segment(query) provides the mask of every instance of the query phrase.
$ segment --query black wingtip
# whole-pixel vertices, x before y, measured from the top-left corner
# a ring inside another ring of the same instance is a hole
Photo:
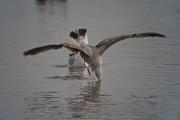
[[[87,29],[83,28],[81,28],[74,31],[71,31],[69,35],[70,37],[74,39],[78,39],[79,36],[83,36],[84,37],[86,35]]]
[[[166,38],[166,35],[160,34],[160,37]]]
[[[150,32],[146,34],[153,37],[160,37],[164,38],[167,37],[163,34],[158,33],[154,32]]]
[[[28,50],[28,51],[23,52],[23,56],[25,56],[25,57],[30,55],[34,55],[36,54],[32,52]]]
[[[167,37],[163,34],[158,33],[154,32],[148,32],[144,33],[134,34],[130,35],[130,37],[160,37],[164,38]]]
[[[28,56],[29,54],[30,56],[29,51],[25,51],[24,53],[23,51],[23,56]]]
[[[23,56],[26,56],[29,55],[25,52],[23,52]]]
[[[78,28],[78,32],[80,36],[85,36],[87,31],[87,29],[83,28],[79,29]]]
[[[150,34],[155,37],[160,37],[164,38],[167,37],[163,34],[151,32],[148,34]]]
[[[77,39],[78,37],[78,33],[73,31],[71,31],[69,35],[71,37],[74,39]]]

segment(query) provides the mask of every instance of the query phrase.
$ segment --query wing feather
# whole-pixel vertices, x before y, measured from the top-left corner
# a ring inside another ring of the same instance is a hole
[[[34,48],[31,49],[24,52],[23,55],[26,56],[30,55],[34,55],[44,52],[54,49],[55,50],[63,47],[61,46],[63,45],[59,44],[57,45],[47,45]]]
[[[74,51],[81,52],[89,56],[90,55],[88,49],[87,50],[86,46],[81,47],[79,44],[71,43],[61,43],[63,44],[51,45],[47,45],[34,48],[31,49],[24,52],[23,55],[26,56],[30,55],[34,55],[44,52],[51,50],[54,50],[59,49],[63,47],[64,47],[74,52]]]
[[[139,33],[127,35],[118,36],[110,38],[103,40],[96,45],[96,48],[97,46],[99,52],[101,55],[112,45],[120,41],[130,38],[136,38],[151,37],[163,37],[164,39],[165,35],[153,32],[147,32],[145,33]]]

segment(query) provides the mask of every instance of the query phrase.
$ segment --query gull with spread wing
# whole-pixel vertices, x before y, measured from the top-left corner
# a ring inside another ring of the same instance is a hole
[[[149,32],[132,34],[117,36],[105,39],[101,41],[96,45],[95,46],[87,44],[84,44],[84,42],[78,42],[78,35],[79,31],[77,32],[72,32],[71,31],[70,36],[76,40],[76,42],[69,42],[57,44],[47,45],[39,47],[34,48],[26,51],[23,53],[25,56],[31,55],[35,55],[49,50],[56,50],[64,47],[65,48],[66,48],[73,52],[73,54],[77,54],[80,53],[80,54],[83,59],[88,65],[88,67],[87,68],[90,73],[90,68],[91,70],[91,72],[95,72],[95,74],[99,81],[100,79],[101,81],[102,73],[102,59],[103,54],[109,47],[118,42],[129,38],[135,38],[154,37],[165,37],[165,35],[153,32]]]
[[[69,35],[75,43],[76,41],[77,43],[82,45],[83,44],[87,45],[88,44],[87,31],[86,29],[82,28],[74,31],[71,31]],[[69,53],[69,58],[68,67],[83,67],[85,65],[86,67],[88,66],[86,62],[85,64],[85,61],[84,62],[78,53],[77,55],[75,51],[71,51],[73,52],[70,54]]]

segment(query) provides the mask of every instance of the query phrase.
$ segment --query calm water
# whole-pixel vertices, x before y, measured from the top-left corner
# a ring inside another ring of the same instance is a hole
[[[180,0],[112,0],[19,0],[0,0],[0,56],[0,120],[58,120],[62,119],[113,120],[180,120]],[[90,44],[95,44],[99,41],[112,36],[131,33],[151,31],[162,33],[166,35],[167,39],[157,38],[133,39],[124,41],[113,46],[104,54],[103,73],[103,77],[101,82],[92,81],[88,78],[87,71],[81,68],[70,69],[66,67],[69,51],[67,50],[49,51],[45,53],[30,57],[23,57],[22,52],[33,47],[60,42],[64,42],[69,40],[68,34],[72,30],[81,27],[87,27]]]

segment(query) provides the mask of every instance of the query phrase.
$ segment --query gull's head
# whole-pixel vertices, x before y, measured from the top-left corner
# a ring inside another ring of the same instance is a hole
[[[101,80],[102,74],[102,67],[97,67],[97,69],[96,67],[94,71],[95,73],[95,74],[99,81]]]

